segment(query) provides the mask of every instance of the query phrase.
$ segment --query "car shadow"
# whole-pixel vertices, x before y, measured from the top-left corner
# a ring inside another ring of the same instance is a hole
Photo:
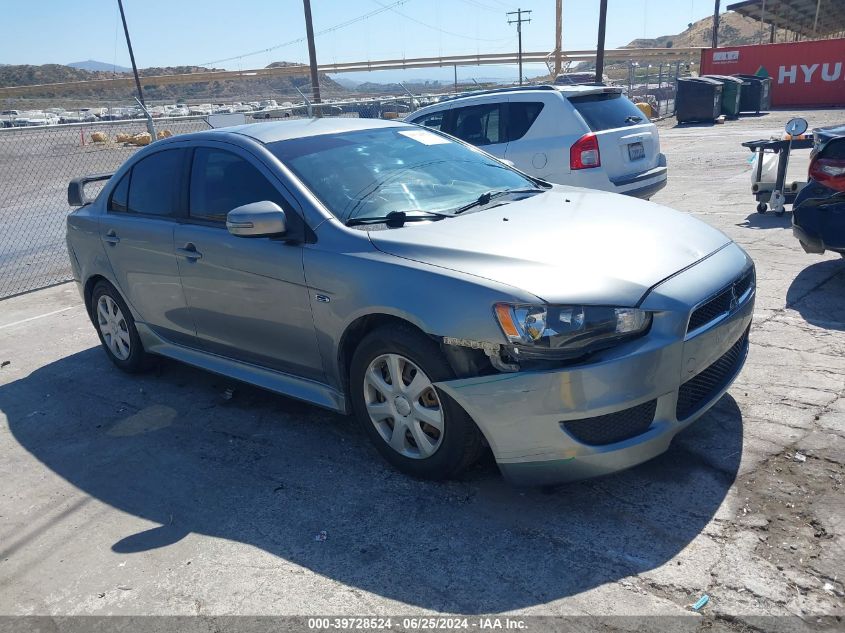
[[[827,329],[845,330],[845,260],[838,258],[832,260],[828,259],[811,265],[801,271],[792,282],[787,292],[786,305],[795,310],[810,324]]]
[[[735,225],[743,228],[760,229],[782,229],[791,227],[791,212],[787,210],[783,215],[779,216],[772,212],[767,212],[762,214],[755,211],[749,214],[745,220]]]
[[[723,125],[723,123],[716,123],[716,121],[689,121],[687,122],[678,122],[672,127],[673,129],[694,128],[701,128],[705,127],[709,128],[718,125]]]
[[[100,349],[92,348],[54,362],[0,388],[0,404],[15,440],[43,464],[83,492],[112,507],[159,524],[142,532],[123,535],[116,543],[92,533],[90,546],[130,554],[173,545],[190,533],[209,535],[254,546],[344,584],[425,609],[471,614],[498,612],[541,604],[659,567],[680,553],[709,524],[734,481],[743,449],[742,416],[733,398],[725,396],[708,414],[678,436],[667,453],[634,469],[602,478],[543,490],[513,488],[502,479],[490,457],[459,481],[437,483],[413,480],[388,468],[349,418],[164,360],[156,373],[132,377],[115,370]]]

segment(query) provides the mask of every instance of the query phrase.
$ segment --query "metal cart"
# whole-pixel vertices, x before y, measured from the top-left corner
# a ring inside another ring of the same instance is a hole
[[[784,204],[792,204],[799,190],[804,183],[794,182],[785,187],[785,181],[790,152],[793,149],[808,149],[813,147],[813,137],[805,138],[778,140],[759,140],[743,142],[742,146],[749,148],[752,152],[757,154],[756,171],[752,180],[752,192],[757,202],[757,213],[766,213],[769,204],[773,210],[778,216],[784,214]],[[776,179],[773,184],[761,182],[764,156],[766,152],[778,154],[778,163]]]

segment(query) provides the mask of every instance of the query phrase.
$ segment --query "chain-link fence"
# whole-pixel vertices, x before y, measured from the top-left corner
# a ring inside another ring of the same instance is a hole
[[[140,147],[150,142],[146,119],[100,121],[87,123],[27,126],[22,117],[7,122],[18,125],[0,129],[0,299],[67,281],[71,275],[65,243],[65,219],[71,208],[66,200],[69,180],[83,175],[113,172]],[[372,118],[401,118],[427,100],[407,97],[374,97],[365,99],[334,101],[320,106],[269,99],[257,110],[241,113],[247,122],[265,122],[310,116],[318,111],[324,116]],[[209,129],[209,116],[193,116],[154,119],[157,135],[174,135]],[[208,109],[207,114],[238,114],[236,106],[214,106],[207,104],[193,108]],[[103,116],[126,116],[121,110],[110,108]],[[87,193],[94,193],[90,185]]]
[[[143,119],[75,125],[59,125],[39,127],[23,127],[0,130],[0,299],[71,279],[65,241],[65,219],[70,209],[67,200],[67,188],[70,180],[83,175],[114,171],[145,142],[146,123]],[[158,129],[175,134],[208,129],[208,125],[201,117],[189,119],[162,121]]]
[[[689,76],[691,69],[691,65],[680,62],[641,65],[629,62],[628,67],[627,88],[628,96],[635,102],[643,102],[651,104],[655,117],[671,116],[674,112],[675,96],[678,77]]]

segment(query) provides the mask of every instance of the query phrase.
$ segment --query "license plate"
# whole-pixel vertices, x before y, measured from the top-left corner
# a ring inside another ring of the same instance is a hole
[[[645,158],[645,152],[643,144],[640,142],[629,144],[628,145],[629,160],[637,160]]]

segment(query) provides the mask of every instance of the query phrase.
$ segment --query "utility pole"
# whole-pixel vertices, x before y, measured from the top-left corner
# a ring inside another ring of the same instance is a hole
[[[523,52],[522,43],[522,34],[521,27],[523,23],[530,22],[530,17],[523,18],[523,15],[530,16],[531,10],[522,10],[521,8],[516,11],[508,12],[506,16],[516,15],[517,19],[508,18],[508,24],[517,24],[518,42],[518,55],[519,77],[519,85],[523,85],[523,71],[522,56]]]
[[[318,69],[316,56],[310,0],[303,0],[307,35],[312,89],[313,102],[316,104],[321,104]],[[322,110],[319,108],[315,110],[317,116],[321,115]]]
[[[712,48],[718,48],[718,35],[720,15],[720,0],[715,0],[715,5],[713,18],[712,37]]]
[[[599,20],[598,37],[596,53],[596,66],[595,83],[599,84],[603,83],[603,71],[605,47],[605,39],[607,8],[607,0],[600,0],[600,13]]]
[[[562,0],[556,0],[556,15],[555,38],[555,50],[554,73],[555,77],[561,73],[562,61]]]
[[[120,11],[125,37],[129,53],[136,86],[138,94],[138,99],[142,107],[145,107],[145,103],[136,63],[125,16],[122,0],[118,0],[119,11]]]

